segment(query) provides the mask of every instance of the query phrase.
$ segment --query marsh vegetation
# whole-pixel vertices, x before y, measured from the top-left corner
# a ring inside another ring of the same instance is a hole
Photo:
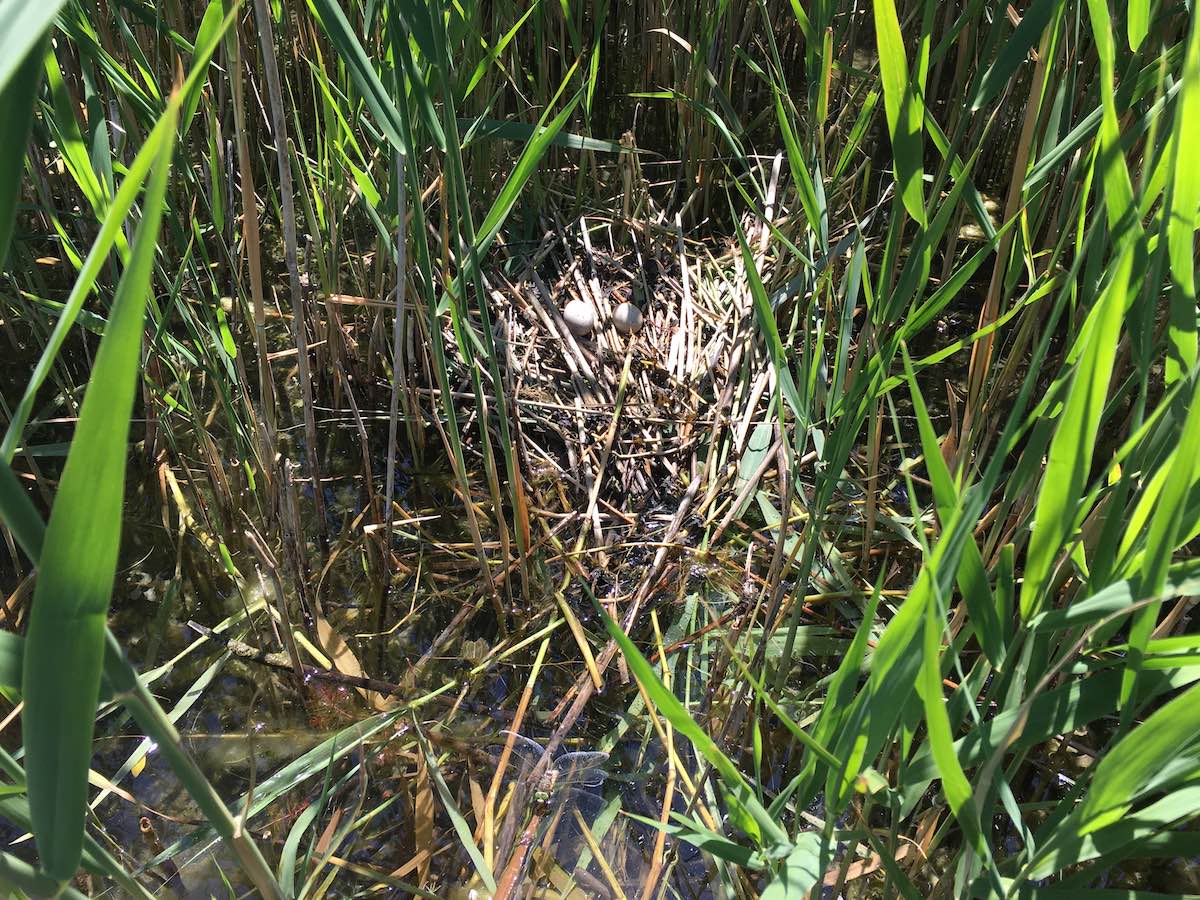
[[[1200,31],[1192,5],[1168,0],[872,0],[551,2],[0,0],[0,519],[0,688],[0,885],[15,896],[246,897],[1179,897],[1200,893],[1200,642],[1193,603],[1200,592],[1200,408],[1195,267],[1200,174]]]

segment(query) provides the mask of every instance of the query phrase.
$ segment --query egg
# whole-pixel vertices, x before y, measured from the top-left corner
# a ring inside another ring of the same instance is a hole
[[[595,316],[590,306],[582,300],[574,299],[567,303],[563,311],[563,316],[570,331],[577,336],[584,336],[591,332],[595,324]]]
[[[613,324],[622,335],[629,335],[639,330],[642,324],[643,316],[639,308],[631,302],[622,302],[615,310],[613,314]]]

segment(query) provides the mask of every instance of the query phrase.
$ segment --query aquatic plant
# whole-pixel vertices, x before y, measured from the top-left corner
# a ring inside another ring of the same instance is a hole
[[[1195,858],[1200,711],[1193,598],[1199,591],[1200,478],[1195,235],[1200,197],[1200,35],[1191,5],[1097,0],[650,3],[140,2],[0,2],[0,312],[6,343],[0,500],[7,554],[0,676],[7,703],[0,815],[24,841],[0,852],[0,885],[34,896],[194,894],[220,882],[270,898],[394,890],[427,896],[536,887],[546,896],[632,895],[1091,896],[1200,891],[1187,866],[1153,876],[1143,860]],[[589,760],[600,810],[565,812],[553,776],[506,778],[484,746],[528,744],[527,770]],[[550,825],[569,815],[574,858],[551,852]]]

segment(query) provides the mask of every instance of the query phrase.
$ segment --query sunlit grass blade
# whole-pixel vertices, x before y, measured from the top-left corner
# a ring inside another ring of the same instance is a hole
[[[1136,51],[1145,39],[1148,33],[1150,17],[1150,0],[1129,0],[1127,11],[1127,19],[1129,46],[1132,50]]]
[[[1127,249],[1115,266],[1109,283],[1093,308],[1080,333],[1081,346],[1072,382],[1051,443],[1049,459],[1038,500],[1035,527],[1031,537],[1020,601],[1021,615],[1027,621],[1048,602],[1043,593],[1053,565],[1076,524],[1078,513],[1077,505],[1085,490],[1101,416],[1108,391],[1133,263],[1133,250]]]
[[[562,130],[582,96],[577,93],[568,100],[561,110],[546,122],[540,122],[530,131],[529,138],[510,174],[506,179],[479,227],[475,240],[476,252],[481,256],[486,253],[516,204],[521,193],[534,173],[548,149],[562,134]]]
[[[875,29],[879,54],[880,71],[889,131],[892,143],[898,192],[910,216],[923,225],[926,219],[923,199],[922,122],[924,114],[923,103],[916,81],[909,69],[894,0],[874,0]]]
[[[1090,788],[1078,811],[1077,832],[1082,835],[1095,831],[1120,819],[1139,797],[1148,783],[1171,764],[1188,758],[1200,732],[1200,684],[1189,689],[1155,712],[1143,723],[1136,727],[1111,749],[1099,763]],[[1176,781],[1181,784],[1200,771],[1200,766],[1193,757],[1190,767],[1176,771]]]
[[[59,12],[65,4],[65,0],[46,0],[46,2],[29,3],[23,2],[6,2],[0,5],[0,93],[4,92],[12,78],[17,75],[19,69],[27,65],[29,53],[39,44],[42,37],[47,33]],[[15,140],[17,134],[11,131],[6,139],[23,146],[21,141]],[[38,55],[39,64],[42,58]]]
[[[1113,90],[1109,89],[1115,78],[1115,44],[1112,32],[1112,22],[1105,0],[1086,0],[1100,64],[1102,115],[1100,126],[1100,153],[1099,166],[1104,186],[1104,199],[1114,243],[1119,246],[1127,230],[1141,231],[1141,227],[1134,215],[1136,207],[1133,201],[1132,183],[1120,136],[1119,114]]]
[[[1171,187],[1166,222],[1170,270],[1175,289],[1171,294],[1168,333],[1169,350],[1165,363],[1165,376],[1168,384],[1177,379],[1193,365],[1197,357],[1195,258],[1194,238],[1200,206],[1200,166],[1196,163],[1200,150],[1200,16],[1192,15],[1181,79],[1181,90],[1176,102],[1170,145],[1172,157]]]
[[[353,30],[340,4],[326,0],[313,0],[320,15],[319,20],[350,72],[369,109],[376,118],[380,127],[397,152],[407,155],[408,151],[402,136],[402,129],[399,119],[400,115]]]
[[[1164,465],[1168,473],[1146,536],[1146,549],[1138,579],[1139,593],[1147,597],[1159,596],[1163,591],[1170,571],[1172,557],[1178,548],[1180,536],[1192,533],[1194,520],[1185,519],[1191,490],[1200,475],[1199,455],[1194,451],[1200,444],[1200,373],[1192,371],[1192,384],[1187,411],[1179,437],[1179,446]],[[1135,613],[1129,636],[1130,654],[1122,689],[1122,703],[1126,702],[1133,692],[1145,646],[1158,619],[1159,605],[1156,601]]]
[[[969,609],[977,640],[993,665],[999,667],[1003,665],[1006,645],[1001,616],[989,585],[985,565],[974,539],[964,541],[963,556],[957,576],[957,582]],[[902,348],[908,381],[926,466],[939,515],[943,521],[949,521],[958,503],[958,491],[941,451],[906,348]]]
[[[62,884],[70,879],[78,866],[82,846],[83,818],[93,725],[104,653],[104,632],[120,537],[126,466],[126,445],[142,342],[142,327],[174,141],[178,102],[173,101],[164,117],[171,126],[159,134],[143,215],[96,360],[89,386],[49,522],[28,630],[23,682],[25,705],[23,716],[31,808],[43,871]]]
[[[984,859],[990,861],[990,851],[981,826],[979,809],[968,781],[953,747],[953,735],[942,687],[940,651],[944,618],[938,598],[932,591],[937,581],[931,576],[918,583],[918,588],[924,585],[929,588],[923,633],[922,662],[917,684],[917,691],[922,700],[930,748],[939,770],[943,792],[972,849]]]

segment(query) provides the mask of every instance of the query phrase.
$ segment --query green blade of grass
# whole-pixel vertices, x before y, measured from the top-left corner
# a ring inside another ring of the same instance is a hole
[[[923,197],[922,124],[924,116],[923,103],[918,93],[916,81],[911,77],[894,0],[874,0],[875,26],[887,122],[893,147],[895,172],[899,193],[908,212],[917,223],[924,224],[926,220]]]
[[[946,618],[943,599],[939,596],[934,557],[928,556],[913,594],[923,589],[926,593],[921,665],[916,686],[924,708],[929,746],[941,777],[943,793],[970,846],[979,857],[989,863],[989,869],[994,873],[990,850],[981,826],[979,805],[954,750],[952,727],[942,686],[942,635]],[[958,564],[959,580],[965,595],[974,596],[974,607],[968,599],[968,609],[979,618],[973,623],[981,645],[988,643],[998,646],[1002,636],[981,561],[972,536],[967,533],[959,546],[975,549],[974,558],[964,551]],[[902,347],[906,371],[924,445],[927,465],[935,492],[944,498],[938,512],[944,521],[952,522],[959,509],[954,486],[935,440],[906,348]],[[982,579],[982,595],[972,576]],[[911,478],[906,472],[907,486],[912,496]],[[994,653],[1001,657],[1004,651],[996,649]]]
[[[24,638],[9,632],[0,632],[0,691],[10,700],[19,693],[24,651]]]
[[[924,598],[910,596],[895,613],[879,640],[871,661],[871,671],[865,685],[846,707],[842,724],[830,749],[835,756],[845,760],[843,771],[829,771],[826,781],[827,804],[838,810],[853,789],[854,781],[868,760],[873,758],[887,738],[912,693],[920,664],[920,655],[914,645],[923,622]]]
[[[764,285],[758,271],[758,264],[749,246],[743,229],[737,223],[737,236],[749,286],[756,318],[767,346],[768,353],[779,385],[779,393],[788,403],[796,417],[803,422],[808,422],[808,408],[796,386],[772,307]]]
[[[1045,29],[1061,4],[1061,0],[1035,0],[1023,14],[1020,23],[1005,43],[1002,52],[989,66],[981,80],[971,103],[971,111],[976,111],[992,101],[995,97],[1009,82],[1016,70],[1026,59],[1030,51],[1038,44]]]
[[[7,81],[0,82],[0,119],[9,130],[8,137],[0,143],[0,270],[4,265],[15,222],[17,202],[20,196],[26,146],[33,120],[34,102],[40,79],[45,48],[39,34],[25,52],[25,56]],[[12,52],[19,52],[19,48],[14,47]]]
[[[499,58],[505,49],[513,40],[522,27],[539,5],[541,0],[531,0],[524,12],[502,37],[494,44],[488,44],[484,40],[485,50],[485,57],[479,61],[462,95],[464,100],[473,92],[491,65],[500,65]]]
[[[1196,163],[1200,150],[1200,17],[1193,14],[1180,81],[1182,86],[1176,104],[1171,142],[1172,179],[1166,223],[1171,276],[1175,286],[1170,302],[1170,311],[1167,335],[1168,351],[1165,363],[1165,376],[1168,384],[1180,378],[1197,360],[1197,339],[1194,235],[1197,227],[1200,204],[1200,166]]]
[[[1097,767],[1091,786],[1078,811],[1077,834],[1087,835],[1119,820],[1131,807],[1146,783],[1169,762],[1176,759],[1196,742],[1200,729],[1200,685],[1195,685],[1155,712],[1143,723],[1131,731],[1104,756]]]
[[[278,877],[287,898],[295,897],[296,858],[302,838],[324,808],[321,803],[312,802],[297,816],[284,844],[279,865]]]
[[[1127,24],[1129,44],[1131,50],[1137,51],[1148,34],[1150,15],[1150,0],[1129,0],[1127,8]]]
[[[1190,532],[1192,523],[1185,520],[1188,496],[1200,470],[1196,448],[1200,446],[1200,378],[1195,378],[1187,413],[1179,437],[1179,446],[1164,465],[1168,472],[1146,538],[1146,550],[1138,580],[1139,592],[1145,596],[1158,596],[1163,593],[1171,565],[1171,559],[1178,546],[1180,534]],[[1160,602],[1154,602],[1136,612],[1130,629],[1129,642],[1130,653],[1122,688],[1122,704],[1126,702],[1133,692],[1145,646],[1157,621]]]
[[[947,712],[942,687],[940,648],[943,622],[939,603],[932,590],[936,580],[930,576],[918,580],[918,589],[924,586],[927,592],[921,666],[916,686],[924,708],[929,745],[940,775],[943,793],[952,812],[962,828],[965,837],[977,854],[986,859],[991,856],[982,831],[978,807],[972,795],[972,790],[953,747],[953,732]]]
[[[321,24],[330,40],[347,66],[365,102],[389,141],[398,152],[406,155],[408,151],[402,136],[400,114],[386,91],[362,45],[354,33],[340,5],[329,0],[312,0]]]
[[[796,131],[792,124],[792,115],[784,101],[786,94],[773,84],[775,117],[780,129],[794,186],[808,221],[810,229],[820,235],[822,231],[822,220],[814,186]]]
[[[290,899],[296,897],[295,880],[300,842],[316,820],[327,809],[330,797],[353,779],[356,773],[353,769],[345,773],[335,782],[332,777],[332,765],[327,772],[319,797],[308,805],[296,818],[281,851],[278,869],[278,878],[286,898]],[[303,861],[301,871],[307,870],[311,862],[311,855],[314,848],[311,842]]]
[[[45,0],[45,2],[6,2],[0,5],[0,93],[7,88],[10,80],[17,75],[19,69],[27,64],[28,55],[50,28],[59,11],[65,4],[65,0]],[[14,140],[16,135],[10,132],[8,140]],[[39,66],[42,57],[37,55]],[[10,125],[12,120],[3,120]]]
[[[1027,192],[1047,178],[1097,130],[1103,117],[1103,107],[1098,107],[1079,119],[1077,124],[1037,161],[1026,174],[1023,189]],[[1117,89],[1117,101],[1127,105],[1139,102],[1156,90],[1161,74],[1160,65],[1175,66],[1183,56],[1184,47],[1181,41],[1166,52],[1161,64],[1157,60],[1142,70],[1136,78],[1124,81]],[[1177,82],[1166,87],[1164,99],[1174,97],[1182,85]]]
[[[512,170],[479,226],[475,242],[476,253],[481,256],[485,254],[517,202],[521,192],[534,173],[549,147],[559,135],[582,96],[577,92],[552,119],[544,125],[540,123],[532,132],[526,145]]]
[[[1071,533],[1089,473],[1097,434],[1113,368],[1134,256],[1128,246],[1115,266],[1112,279],[1097,301],[1080,333],[1082,348],[1076,363],[1075,373],[1050,447],[1049,458],[1038,499],[1034,529],[1031,535],[1020,599],[1021,617],[1027,620],[1040,611],[1047,601],[1043,594],[1055,561]]]
[[[1112,33],[1112,21],[1105,0],[1086,0],[1100,64],[1102,115],[1100,126],[1100,166],[1104,189],[1104,199],[1114,243],[1119,245],[1126,231],[1130,229],[1140,232],[1141,226],[1135,217],[1132,182],[1121,142],[1119,116],[1113,86],[1115,79],[1115,44]]]
[[[54,115],[49,120],[50,127],[55,134],[63,162],[98,219],[102,219],[106,213],[107,201],[105,190],[94,168],[75,114],[77,103],[72,97],[64,80],[57,57],[56,49],[52,46],[44,56],[44,69],[53,104]],[[59,52],[65,52],[65,46],[59,49]]]
[[[1156,859],[1167,860],[1195,858],[1200,852],[1200,833],[1192,831],[1150,831],[1143,829],[1131,839],[1125,842],[1120,848],[1110,849],[1107,841],[1109,829],[1104,832],[1105,848],[1103,855],[1096,854],[1094,859],[1085,862],[1058,883],[1065,889],[1084,887],[1095,882],[1105,870],[1127,859]],[[1090,835],[1084,841],[1092,839]]]
[[[225,7],[237,5],[231,0],[210,0],[198,28],[194,45],[202,59],[201,66],[206,65],[212,50],[206,53],[205,48],[214,47],[217,39],[224,33]],[[204,81],[198,78],[189,79],[189,86],[184,93],[179,126],[181,134],[187,133],[200,103]]]
[[[751,870],[760,870],[767,867],[768,861],[762,854],[751,850],[725,837],[704,827],[701,823],[672,810],[671,817],[676,824],[665,823],[658,819],[652,819],[630,812],[625,813],[629,818],[690,844],[719,859],[727,861]]]
[[[651,665],[621,628],[608,614],[585,584],[585,592],[602,618],[611,638],[617,643],[630,669],[660,712],[668,719],[678,732],[687,738],[699,754],[710,763],[719,775],[730,797],[748,813],[767,840],[767,845],[787,846],[791,843],[787,834],[775,818],[760,805],[751,787],[733,761],[723,753],[706,731],[694,720],[686,708],[666,685],[661,681]]]
[[[731,657],[759,699],[777,716],[786,729],[818,759],[825,764],[837,768],[841,768],[841,762],[834,756],[814,737],[805,732],[787,713],[771,695],[763,683],[756,677],[733,647],[728,647]]]
[[[865,606],[862,619],[842,660],[829,684],[826,701],[822,706],[820,716],[812,731],[812,738],[823,747],[837,737],[854,695],[854,689],[863,666],[880,597],[878,587],[872,593]],[[797,788],[801,803],[807,804],[817,791],[815,775],[820,773],[818,756],[810,753],[797,779]],[[831,770],[831,774],[837,774],[840,770]],[[773,803],[772,812],[778,808]]]
[[[971,616],[972,624],[981,647],[991,663],[998,668],[1003,665],[1006,645],[1002,625],[988,581],[983,559],[973,537],[964,542],[963,556],[956,578]],[[943,522],[948,521],[958,502],[958,492],[942,454],[906,348],[902,348],[911,397],[918,425],[926,467],[940,518]]]
[[[33,506],[16,476],[7,461],[0,457],[0,518],[11,532],[17,543],[30,559],[35,561],[40,557],[45,535],[45,524]]]
[[[143,323],[174,142],[174,126],[179,102],[173,101],[165,116],[171,127],[160,133],[146,196],[145,209],[99,350],[46,532],[41,564],[29,622],[23,679],[23,722],[31,812],[43,870],[61,884],[73,877],[80,861],[94,715],[98,700],[106,618],[114,577],[120,538],[126,463],[126,444],[140,359]]]

